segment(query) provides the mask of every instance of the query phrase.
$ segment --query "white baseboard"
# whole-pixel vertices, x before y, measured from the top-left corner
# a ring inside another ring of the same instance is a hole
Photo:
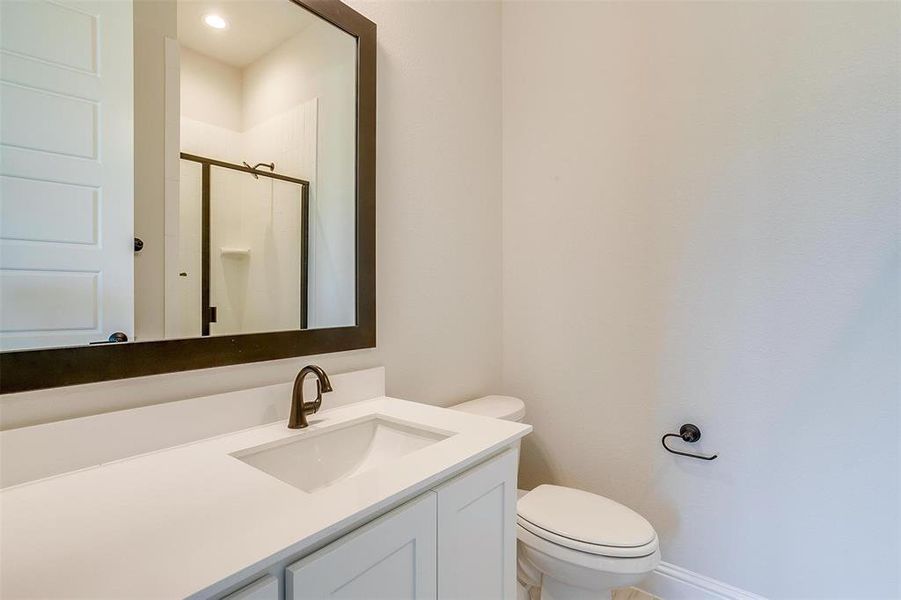
[[[661,562],[655,570],[640,584],[634,587],[664,600],[767,600],[762,596],[740,589],[669,563]]]

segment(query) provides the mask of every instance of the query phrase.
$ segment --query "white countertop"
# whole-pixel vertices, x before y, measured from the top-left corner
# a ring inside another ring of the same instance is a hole
[[[288,430],[281,421],[0,490],[0,595],[4,598],[170,598],[217,593],[253,574],[266,564],[310,549],[514,443],[531,431],[529,426],[391,398],[381,397],[312,415],[309,430]],[[231,456],[232,452],[354,420],[374,413],[453,433],[451,437],[311,494],[306,493]]]

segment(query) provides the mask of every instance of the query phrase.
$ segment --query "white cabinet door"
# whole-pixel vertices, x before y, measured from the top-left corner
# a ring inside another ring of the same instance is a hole
[[[443,600],[495,600],[516,598],[516,518],[518,449],[512,449],[489,461],[436,488],[438,505],[438,596]]]
[[[133,24],[131,0],[0,0],[0,350],[75,345],[107,339],[111,333],[121,331],[133,339]]]
[[[332,543],[321,550],[289,566],[286,570],[286,598],[294,600],[335,599],[382,600],[436,599],[436,501],[434,492],[427,493]]]
[[[226,596],[223,600],[280,600],[279,591],[279,582],[277,578],[271,575],[266,575],[252,583]]]

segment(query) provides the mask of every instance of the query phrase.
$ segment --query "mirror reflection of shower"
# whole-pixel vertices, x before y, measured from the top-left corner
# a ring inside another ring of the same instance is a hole
[[[171,142],[181,154],[176,195],[171,185],[166,198],[167,214],[179,216],[167,222],[166,252],[173,265],[166,267],[166,337],[188,337],[308,328],[310,204],[315,193],[319,96],[289,98],[280,75],[302,56],[286,54],[280,46],[250,48],[242,55],[211,54],[203,39],[204,29],[180,28],[178,41],[170,40],[168,56],[177,62],[179,100],[169,109],[179,117],[178,137]],[[300,35],[311,25],[299,23]]]
[[[181,236],[181,264],[190,263],[200,279],[184,278],[178,306],[185,331],[198,331],[203,336],[308,328],[309,182],[274,171],[275,163],[262,164],[273,171],[262,171],[244,162],[240,165],[182,152],[180,203],[183,217],[181,223],[194,230],[199,219],[200,238],[190,235]]]
[[[165,329],[167,338],[226,335],[307,328],[351,326],[356,324],[355,261],[356,41],[326,22],[286,2],[233,0],[220,8],[232,26],[218,32],[203,24],[201,3],[178,1],[178,40],[166,39],[166,154],[182,157],[167,170],[165,265]],[[244,42],[234,43],[240,33]]]

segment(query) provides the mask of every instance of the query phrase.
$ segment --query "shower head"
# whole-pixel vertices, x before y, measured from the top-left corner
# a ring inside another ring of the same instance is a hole
[[[265,167],[274,173],[275,167],[274,162],[270,163],[258,163],[253,166],[250,165],[245,161],[242,163],[250,170],[252,175],[255,179],[259,178],[256,172],[259,167]]]

